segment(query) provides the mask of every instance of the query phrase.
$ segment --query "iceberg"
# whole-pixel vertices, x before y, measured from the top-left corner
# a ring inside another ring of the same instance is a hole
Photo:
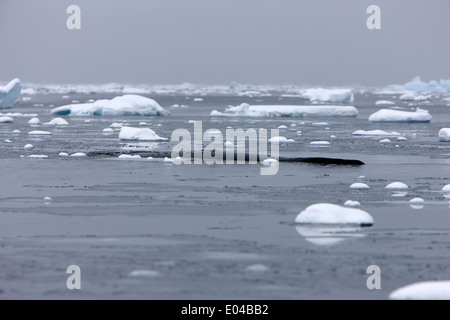
[[[352,135],[365,136],[400,136],[400,133],[394,131],[392,132],[388,132],[381,130],[371,130],[367,131],[363,130],[358,130],[354,132],[353,131]]]
[[[354,100],[354,96],[351,89],[335,89],[313,88],[304,90],[301,94],[301,98],[307,99],[312,102],[319,103],[334,103],[351,104]]]
[[[450,80],[445,80],[441,79],[439,82],[432,80],[427,83],[422,81],[420,77],[417,76],[412,79],[413,80],[402,85],[390,85],[386,87],[392,91],[401,91],[424,92],[435,92],[440,93],[450,91]]]
[[[104,99],[98,100],[92,103],[74,104],[62,106],[52,110],[51,113],[55,115],[93,116],[166,116],[171,114],[161,107],[155,100],[137,95],[125,95],[116,97],[110,100]]]
[[[438,134],[439,138],[439,141],[446,142],[450,142],[450,128],[441,128]]]
[[[20,96],[22,88],[22,85],[19,79],[16,78],[11,81],[5,86],[0,86],[0,109],[4,109],[11,108],[20,100]]]
[[[13,118],[7,116],[3,116],[1,117],[0,118],[0,123],[12,123],[14,122]]]
[[[426,110],[419,109],[415,112],[404,111],[385,109],[381,109],[373,114],[369,117],[369,121],[376,122],[430,122],[432,117]]]
[[[430,100],[430,96],[418,95],[417,95],[413,92],[407,92],[399,97],[400,100],[407,101],[423,101]]]
[[[342,225],[346,224],[364,226],[369,226],[373,225],[374,221],[372,216],[363,210],[326,203],[319,203],[310,206],[298,214],[295,220],[296,223],[303,224],[337,224]]]
[[[137,128],[125,126],[120,129],[119,138],[120,140],[143,141],[164,141],[169,139],[165,138],[164,138],[157,135],[152,129],[146,128]]]
[[[220,112],[214,109],[210,114],[210,116],[219,117],[354,117],[358,115],[358,110],[353,106],[316,105],[251,105],[244,103],[237,106],[231,106],[226,109],[225,112]]]
[[[450,300],[450,281],[426,281],[414,283],[400,288],[393,291],[389,296],[390,299],[401,300]]]
[[[400,190],[409,189],[409,186],[404,183],[400,182],[393,182],[389,184],[385,187],[385,189],[394,190]]]
[[[348,188],[355,189],[370,189],[370,188],[367,184],[363,183],[354,183]]]

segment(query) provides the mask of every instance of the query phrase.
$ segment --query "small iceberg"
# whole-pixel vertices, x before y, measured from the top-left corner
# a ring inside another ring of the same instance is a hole
[[[439,134],[438,132],[439,141],[444,142],[450,142],[450,128],[444,128],[440,129]]]
[[[373,217],[363,210],[345,207],[333,204],[325,203],[319,203],[310,206],[298,214],[295,220],[296,223],[303,224],[320,224],[347,225],[372,226],[374,222]]]
[[[21,92],[22,88],[22,85],[19,79],[15,78],[6,85],[4,86],[0,86],[0,109],[5,109],[12,108],[20,99]]]
[[[110,100],[104,99],[98,100],[92,103],[88,103],[67,105],[56,108],[51,111],[52,114],[59,115],[88,116],[166,116],[171,114],[161,107],[155,100],[137,95],[125,95],[116,97]]]
[[[348,188],[353,189],[370,189],[370,188],[367,184],[363,183],[359,183],[361,182],[357,183],[354,183]]]
[[[28,158],[43,159],[45,159],[49,157],[46,155],[29,155]]]
[[[389,295],[389,299],[400,300],[450,300],[450,281],[422,281],[424,282],[419,282],[408,285],[395,290]]]
[[[123,154],[118,156],[118,159],[124,160],[141,159],[141,156],[139,155],[133,155]]]
[[[313,88],[304,90],[301,94],[301,98],[307,99],[312,102],[319,103],[336,103],[349,104],[353,103],[354,99],[353,90],[351,89],[335,89]]]
[[[65,126],[69,125],[69,124],[65,119],[57,117],[48,122],[44,123],[44,125],[51,126]]]
[[[359,201],[347,200],[346,202],[345,200],[344,206],[349,207],[360,207],[360,203]]]
[[[52,133],[47,131],[33,130],[35,131],[32,131],[28,132],[28,135],[52,135]]]
[[[165,141],[169,139],[165,138],[164,138],[157,135],[152,129],[148,128],[137,128],[125,126],[123,127],[122,127],[119,134],[119,139],[121,140],[140,141]]]
[[[393,101],[385,100],[379,100],[375,102],[375,105],[394,105],[395,103]]]
[[[74,153],[69,156],[73,157],[86,157],[86,154],[81,152],[76,152],[78,153]]]
[[[385,109],[381,109],[373,114],[369,117],[369,121],[374,122],[430,122],[432,117],[426,110],[419,109],[415,112],[402,111],[396,110]]]
[[[32,126],[36,126],[41,124],[40,120],[38,120],[40,119],[35,117],[33,118],[28,121],[28,125]]]
[[[0,117],[0,123],[12,123],[14,122],[13,118],[5,116],[1,116],[3,117]]]
[[[310,142],[310,145],[327,146],[331,145],[330,144],[330,142],[326,141],[314,141]]]
[[[358,111],[355,107],[351,106],[316,105],[252,105],[244,103],[238,106],[231,106],[226,109],[225,112],[221,112],[214,110],[210,113],[210,116],[221,117],[354,117],[358,115]]]
[[[409,186],[404,183],[400,182],[393,182],[389,184],[385,187],[385,189],[392,190],[402,190],[409,189]]]
[[[400,136],[401,134],[397,132],[393,131],[394,132],[388,132],[381,130],[367,130],[369,131],[363,130],[358,130],[354,132],[353,131],[352,135],[365,136]]]
[[[407,92],[399,97],[400,100],[407,101],[425,101],[430,99],[430,97],[428,96],[418,95],[413,92]]]

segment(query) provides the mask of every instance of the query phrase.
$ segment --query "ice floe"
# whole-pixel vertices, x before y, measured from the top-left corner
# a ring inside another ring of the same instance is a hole
[[[352,106],[313,105],[306,106],[302,105],[251,105],[244,103],[237,106],[231,106],[226,109],[225,112],[220,112],[214,109],[210,114],[211,116],[230,117],[306,117],[310,116],[335,117],[354,117],[358,115],[358,110]]]
[[[48,155],[29,155],[28,158],[44,159],[48,158]]]
[[[123,127],[122,127],[119,134],[119,138],[120,140],[143,141],[164,141],[169,139],[165,138],[164,138],[157,135],[152,129],[148,128],[137,128],[125,126]]]
[[[370,189],[370,188],[367,184],[359,182],[351,184],[349,188],[352,189]]]
[[[358,201],[348,200],[344,202],[344,206],[349,207],[360,207],[360,202]]]
[[[438,134],[439,140],[439,141],[444,142],[449,142],[450,140],[450,128],[443,128],[441,129],[440,130]]]
[[[52,133],[47,131],[36,130],[28,132],[28,135],[52,135]]]
[[[63,106],[53,109],[51,112],[56,115],[93,116],[163,116],[170,115],[170,112],[162,108],[155,100],[137,95],[125,95],[116,97],[110,100],[104,99],[98,100],[92,103],[75,104]]]
[[[375,105],[394,105],[396,104],[392,101],[386,100],[379,100],[375,102]]]
[[[127,160],[137,159],[141,159],[141,156],[139,155],[133,155],[123,154],[118,156],[118,159]]]
[[[376,122],[430,122],[432,117],[426,110],[419,109],[415,112],[402,111],[386,109],[382,109],[372,114],[369,118],[369,121]]]
[[[334,204],[324,203],[317,203],[319,204],[314,204],[308,207],[297,215],[295,222],[301,224],[337,224],[342,225],[347,224],[365,226],[369,226],[373,225],[374,221],[372,216],[363,210],[345,207]]]
[[[25,151],[26,150],[30,150],[34,148],[35,147],[31,144],[27,144],[23,147]]]
[[[20,100],[20,96],[22,88],[22,85],[19,79],[15,78],[6,85],[4,86],[0,86],[0,109],[4,109],[11,108]]]
[[[34,126],[36,125],[40,125],[41,123],[40,119],[35,117],[36,118],[33,118],[28,121],[28,125]]]
[[[400,288],[393,291],[389,296],[390,299],[399,300],[450,300],[450,281],[426,281],[414,283]]]
[[[352,94],[353,89],[335,89],[313,88],[304,90],[301,94],[301,98],[307,99],[312,102],[321,103],[339,103],[348,104],[353,103],[354,99],[353,92]]]
[[[86,157],[87,155],[85,153],[81,152],[77,152],[70,155],[72,157]]]
[[[313,141],[309,143],[311,144],[310,145],[328,146],[330,145],[330,142],[326,141]]]
[[[14,119],[10,117],[5,116],[1,116],[3,117],[0,117],[0,123],[13,123],[14,121]]]
[[[393,131],[394,132],[388,132],[381,130],[367,130],[369,131],[363,130],[358,130],[354,132],[353,131],[352,135],[367,136],[400,136],[401,134],[397,132]]]
[[[67,157],[70,155],[68,153],[64,152],[60,152],[58,155],[58,156],[63,157]]]
[[[412,92],[407,92],[399,97],[400,100],[407,101],[426,101],[430,99],[430,96],[418,95],[416,93]]]
[[[384,189],[393,190],[402,190],[409,189],[409,186],[404,183],[400,182],[393,182],[384,187],[386,188]]]
[[[44,125],[51,126],[65,126],[69,125],[69,124],[65,119],[57,117],[48,122],[44,123]]]
[[[383,139],[378,142],[382,143],[391,143],[391,140],[389,139]]]

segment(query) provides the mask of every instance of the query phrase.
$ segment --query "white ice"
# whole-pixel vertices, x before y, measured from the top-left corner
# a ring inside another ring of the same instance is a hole
[[[350,188],[353,189],[370,189],[370,188],[367,184],[363,183],[354,183],[350,185]]]
[[[358,115],[358,111],[355,107],[351,106],[315,105],[303,106],[305,105],[251,105],[244,103],[237,106],[231,106],[226,109],[225,112],[221,112],[214,110],[209,114],[212,116],[235,117],[306,117],[310,116],[345,117],[354,117]]]
[[[77,152],[70,155],[72,157],[86,157],[86,154],[82,152]]]
[[[393,101],[385,100],[379,100],[375,102],[375,105],[394,105],[395,103]]]
[[[442,130],[441,128],[438,134],[439,140],[440,141],[445,142],[449,142],[450,140],[450,128],[442,128]]]
[[[422,204],[424,203],[424,199],[423,199],[419,197],[416,197],[408,201],[411,203],[414,204]]]
[[[65,120],[65,119],[57,117],[48,122],[44,123],[44,125],[53,126],[66,126],[70,124]]]
[[[347,200],[346,202],[345,200],[344,206],[349,207],[360,207],[360,203],[359,201]]]
[[[96,101],[92,103],[75,104],[58,107],[52,110],[52,114],[59,115],[90,116],[96,115],[97,116],[163,116],[170,115],[170,113],[161,107],[155,100],[137,95],[125,95],[116,97],[110,100],[104,99]]]
[[[35,126],[35,125],[39,125],[41,124],[41,120],[40,122],[39,118],[35,118],[37,117],[33,118],[28,121],[28,125]]]
[[[0,123],[12,123],[14,122],[13,118],[5,116],[1,116],[3,117],[0,117]]]
[[[413,92],[407,92],[399,97],[400,100],[407,101],[425,101],[430,99],[430,97],[429,96],[419,95]]]
[[[15,78],[6,85],[4,86],[0,86],[0,109],[4,109],[11,108],[20,100],[20,96],[22,88],[22,85],[19,79]]]
[[[402,190],[407,189],[410,187],[404,183],[400,182],[393,182],[389,184],[385,187],[385,189],[394,190]]]
[[[414,283],[400,288],[393,291],[389,296],[390,299],[401,300],[450,300],[450,281],[426,281]]]
[[[373,114],[369,117],[369,121],[376,122],[430,122],[432,117],[426,110],[419,109],[415,112],[402,111],[396,110],[385,109],[381,109]]]
[[[372,216],[363,210],[345,207],[333,204],[325,203],[318,203],[308,207],[303,211],[299,213],[295,220],[296,223],[305,224],[347,224],[368,226],[373,225],[374,220]]]
[[[157,135],[152,129],[148,128],[143,128],[125,127],[126,126],[122,127],[119,134],[119,138],[120,140],[143,141],[164,141],[169,139],[165,138],[164,138]]]
[[[317,145],[326,146],[330,145],[330,142],[326,141],[314,141],[310,142],[310,145]]]
[[[135,159],[141,159],[141,156],[139,155],[133,155],[123,154],[118,156],[118,159],[126,160]]]
[[[28,158],[32,158],[43,159],[45,159],[49,157],[46,155],[29,155]]]
[[[28,135],[52,135],[52,133],[47,131],[46,131],[34,130],[36,131],[32,131],[28,132]]]
[[[400,136],[400,133],[394,131],[392,132],[388,132],[381,130],[367,130],[369,131],[363,130],[358,130],[354,132],[353,131],[352,135],[371,136]]]
[[[34,148],[35,147],[31,144],[27,144],[24,146],[24,150],[30,150]]]
[[[353,103],[354,99],[353,92],[352,94],[352,89],[335,89],[313,88],[304,90],[301,94],[301,97],[308,100],[312,102],[321,103],[338,103],[349,104]]]

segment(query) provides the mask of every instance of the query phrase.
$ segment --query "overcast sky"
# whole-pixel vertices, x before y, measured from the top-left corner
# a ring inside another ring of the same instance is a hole
[[[18,76],[23,82],[46,83],[98,83],[117,82],[121,83],[176,84],[187,82],[202,84],[228,84],[233,81],[255,84],[286,84],[336,86],[355,85],[380,86],[392,83],[404,83],[419,74],[424,80],[450,78],[450,0],[338,0],[94,0],[0,0],[0,81],[4,82]],[[81,7],[81,30],[69,31],[66,26],[66,9],[71,3]],[[367,7],[374,3],[381,7],[381,30],[366,29]]]

